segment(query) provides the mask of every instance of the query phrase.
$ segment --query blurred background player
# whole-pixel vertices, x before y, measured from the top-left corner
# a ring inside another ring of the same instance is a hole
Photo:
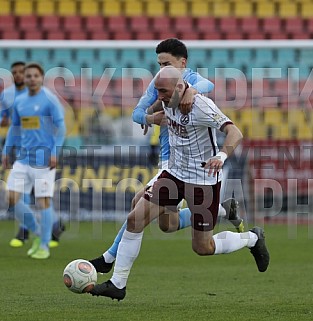
[[[180,107],[187,113],[189,112],[194,99],[194,95],[198,93],[208,93],[212,91],[214,87],[213,83],[203,77],[199,74],[186,67],[188,56],[188,52],[184,43],[175,38],[170,38],[161,42],[156,48],[157,60],[161,68],[168,66],[173,66],[181,70],[183,79],[191,85],[184,93]],[[163,116],[159,117],[152,114],[154,109],[162,103],[158,100],[158,94],[154,86],[154,80],[152,80],[144,94],[135,108],[133,114],[133,120],[141,125],[144,129],[144,135],[147,131],[149,125],[155,124],[159,125],[162,121]],[[147,188],[153,185],[162,170],[167,168],[170,154],[169,138],[167,126],[163,124],[157,132],[160,143],[160,158],[161,168],[158,174],[147,183],[146,187],[137,193],[132,202],[132,210],[142,196]],[[189,208],[178,209],[176,214],[169,215],[165,214],[160,215],[159,220],[160,229],[165,232],[173,232],[191,226],[191,212]],[[111,247],[99,257],[89,261],[95,266],[97,272],[106,273],[110,271],[115,260],[119,243],[126,227],[126,221],[119,231]],[[244,232],[243,220],[238,216],[237,211],[238,204],[234,198],[226,199],[223,204],[219,206],[219,216],[227,218],[231,221],[236,228],[238,232]]]
[[[22,61],[17,61],[11,64],[11,73],[13,77],[14,84],[3,90],[0,96],[0,116],[1,118],[0,123],[0,127],[7,127],[10,125],[12,114],[12,107],[16,98],[25,93],[28,92],[28,88],[25,85],[24,79],[24,75],[25,67],[26,63]],[[57,247],[59,243],[60,234],[65,230],[65,226],[61,220],[55,215],[54,221],[51,240],[49,244],[50,247]],[[26,226],[21,223],[18,231],[16,235],[10,242],[10,246],[15,247],[22,247],[29,236],[29,232]],[[25,203],[30,204],[32,203],[32,198],[30,194],[24,194],[24,199]],[[51,210],[53,210],[53,204],[51,201]],[[11,156],[14,158],[14,151]]]
[[[35,63],[31,63],[25,66],[25,81],[28,91],[16,98],[12,108],[12,122],[8,132],[6,142],[3,150],[2,161],[3,167],[7,168],[9,164],[9,155],[13,146],[17,146],[17,158],[9,175],[7,184],[9,205],[20,222],[23,222],[29,231],[33,232],[35,236],[32,246],[27,253],[33,259],[46,259],[50,256],[49,245],[51,238],[54,214],[50,204],[54,191],[55,177],[58,153],[63,144],[65,135],[64,113],[63,108],[56,96],[43,86],[44,71],[40,65]],[[25,192],[29,194],[34,187],[34,195],[41,214],[40,228],[31,209],[20,196]]]

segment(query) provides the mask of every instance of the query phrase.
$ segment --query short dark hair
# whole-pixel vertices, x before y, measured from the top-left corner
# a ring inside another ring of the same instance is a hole
[[[176,38],[168,38],[157,45],[156,50],[156,54],[164,53],[168,53],[175,57],[180,58],[182,57],[188,59],[188,53],[187,48],[184,43],[179,40]]]
[[[15,67],[15,66],[19,66],[20,65],[24,66],[27,64],[25,62],[21,61],[15,61],[17,62],[13,62],[11,65],[11,69]]]
[[[44,70],[42,66],[38,63],[34,62],[30,62],[32,63],[28,63],[25,67],[25,70],[31,68],[37,68],[43,77],[44,75]]]

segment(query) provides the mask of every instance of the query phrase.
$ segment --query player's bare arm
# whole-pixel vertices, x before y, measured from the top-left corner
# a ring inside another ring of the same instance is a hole
[[[238,127],[233,124],[227,124],[222,130],[226,135],[225,140],[223,146],[220,151],[217,155],[209,159],[204,166],[204,168],[209,169],[208,174],[209,175],[213,174],[214,177],[222,168],[225,161],[233,152],[240,143],[242,140],[243,136],[241,132],[238,128]]]

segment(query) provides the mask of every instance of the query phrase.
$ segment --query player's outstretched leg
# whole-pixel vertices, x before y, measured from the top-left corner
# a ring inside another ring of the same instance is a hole
[[[92,290],[89,292],[94,296],[102,296],[109,297],[113,299],[117,299],[118,301],[123,300],[126,295],[126,287],[125,287],[121,289],[117,288],[109,279],[108,281],[104,282],[101,284],[96,284]]]
[[[266,271],[269,264],[270,258],[270,256],[266,246],[265,241],[264,230],[259,227],[255,227],[249,230],[257,235],[258,239],[254,247],[250,248],[250,251],[254,257],[259,271],[261,272],[265,272]]]
[[[226,218],[235,226],[236,230],[240,233],[244,232],[244,225],[243,220],[239,215],[237,210],[239,206],[238,201],[233,197],[226,200],[222,203],[221,204],[224,208],[226,212]]]

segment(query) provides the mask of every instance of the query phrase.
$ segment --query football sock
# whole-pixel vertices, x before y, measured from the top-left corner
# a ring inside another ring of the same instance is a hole
[[[251,232],[237,233],[228,231],[224,231],[214,235],[213,237],[215,244],[215,255],[218,254],[224,254],[233,252],[238,250],[244,247],[249,247],[249,248],[253,247],[258,239],[257,235],[255,233]]]
[[[123,234],[126,228],[127,224],[127,220],[126,220],[120,229],[113,242],[113,243],[109,249],[105,252],[103,256],[104,256],[105,262],[110,263],[112,263],[116,257],[119,244],[121,240]],[[105,254],[108,253],[109,255]]]
[[[34,232],[34,234],[37,230],[37,223],[35,219],[35,217],[29,205],[25,204],[22,198],[20,198],[18,202],[15,204],[14,208],[16,217],[20,222],[23,225],[30,231]]]
[[[189,208],[184,208],[179,211],[179,229],[183,229],[187,227],[191,226],[191,212]]]
[[[222,217],[226,217],[226,211],[224,207],[220,204],[219,203],[218,216]]]
[[[125,287],[127,282],[128,277],[132,266],[139,253],[143,236],[143,232],[139,233],[133,233],[126,230],[123,234],[122,238],[118,247],[117,255],[113,275],[111,281],[117,288],[121,289]]]
[[[53,223],[53,211],[51,207],[48,207],[48,208],[41,210],[41,248],[45,248],[46,246],[48,249],[48,243],[50,242],[51,238],[52,229]]]

